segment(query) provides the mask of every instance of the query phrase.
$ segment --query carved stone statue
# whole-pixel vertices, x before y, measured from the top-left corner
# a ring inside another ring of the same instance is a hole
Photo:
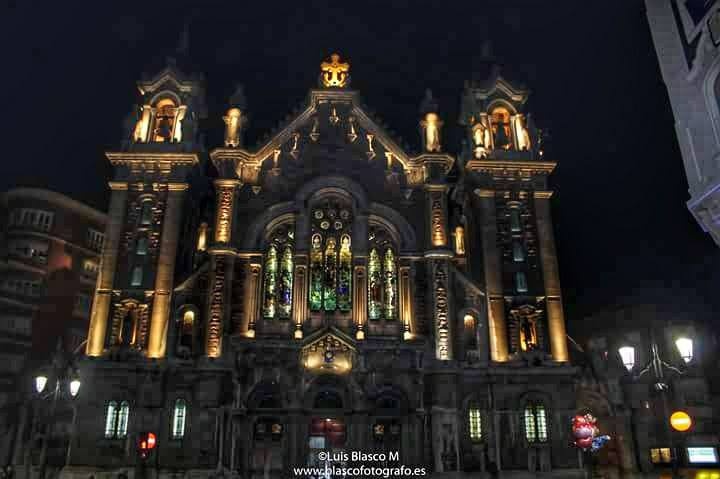
[[[423,122],[425,150],[429,152],[441,152],[440,133],[440,128],[442,123],[436,113],[427,113]]]
[[[487,151],[489,150],[491,141],[490,130],[480,121],[473,126],[472,130],[475,158],[481,159],[487,156]]]
[[[420,123],[423,135],[423,140],[424,150],[428,152],[440,152],[441,148],[440,129],[443,123],[437,113],[438,109],[438,105],[432,94],[431,90],[427,88],[420,110],[424,117]]]
[[[243,85],[238,84],[235,91],[229,100],[230,107],[223,119],[226,125],[225,134],[225,146],[230,147],[240,147],[242,144],[242,138],[241,134],[246,122],[246,118],[243,114],[246,108],[246,100]]]
[[[515,115],[515,128],[518,140],[517,146],[519,151],[526,151],[530,150],[531,146],[531,142],[529,133],[524,123],[522,115]]]

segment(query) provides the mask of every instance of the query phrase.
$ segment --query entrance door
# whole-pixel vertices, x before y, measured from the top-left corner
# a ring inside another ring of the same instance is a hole
[[[346,441],[346,425],[342,419],[316,417],[311,420],[308,442],[309,455],[308,460],[308,465],[314,467],[323,468],[327,465],[329,467],[345,467],[347,464],[342,459]],[[324,461],[319,459],[318,455],[321,451],[329,454],[329,459]],[[328,479],[332,476],[324,475],[319,477]]]

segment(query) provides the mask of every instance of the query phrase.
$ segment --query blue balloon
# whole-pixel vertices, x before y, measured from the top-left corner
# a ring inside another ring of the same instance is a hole
[[[591,447],[591,451],[596,452],[600,449],[610,440],[610,436],[606,435],[601,435],[603,436],[597,436],[593,439]]]

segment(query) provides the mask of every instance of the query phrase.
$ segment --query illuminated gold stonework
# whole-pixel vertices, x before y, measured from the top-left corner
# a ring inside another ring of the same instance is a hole
[[[321,62],[321,75],[323,86],[328,87],[339,87],[341,88],[347,86],[349,75],[349,71],[350,67],[349,63],[340,63],[340,54],[335,53],[330,56],[330,62]]]

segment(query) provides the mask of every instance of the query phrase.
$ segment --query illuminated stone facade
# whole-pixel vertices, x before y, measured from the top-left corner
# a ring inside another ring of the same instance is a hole
[[[114,169],[106,251],[92,316],[76,428],[63,477],[109,477],[120,472],[201,477],[222,474],[246,477],[288,477],[290,466],[317,463],[319,446],[348,450],[397,450],[400,463],[433,472],[501,470],[507,475],[541,471],[557,475],[580,474],[577,452],[569,448],[569,419],[575,411],[574,368],[569,364],[549,208],[538,204],[551,196],[546,181],[556,164],[542,158],[537,132],[524,122],[526,94],[496,75],[483,84],[467,84],[463,93],[460,126],[468,137],[457,157],[447,153],[455,145],[441,145],[440,125],[449,125],[429,92],[422,104],[417,152],[407,151],[363,109],[358,91],[350,89],[350,64],[335,57],[322,64],[318,88],[311,89],[304,107],[267,140],[253,148],[243,147],[244,100],[230,100],[224,143],[209,149],[196,141],[198,120],[205,116],[202,84],[181,74],[173,65],[140,85],[144,115],[131,114],[122,150],[107,153]],[[140,433],[157,433],[158,447],[140,469],[135,445]],[[124,401],[130,405],[127,422],[107,414]]]

